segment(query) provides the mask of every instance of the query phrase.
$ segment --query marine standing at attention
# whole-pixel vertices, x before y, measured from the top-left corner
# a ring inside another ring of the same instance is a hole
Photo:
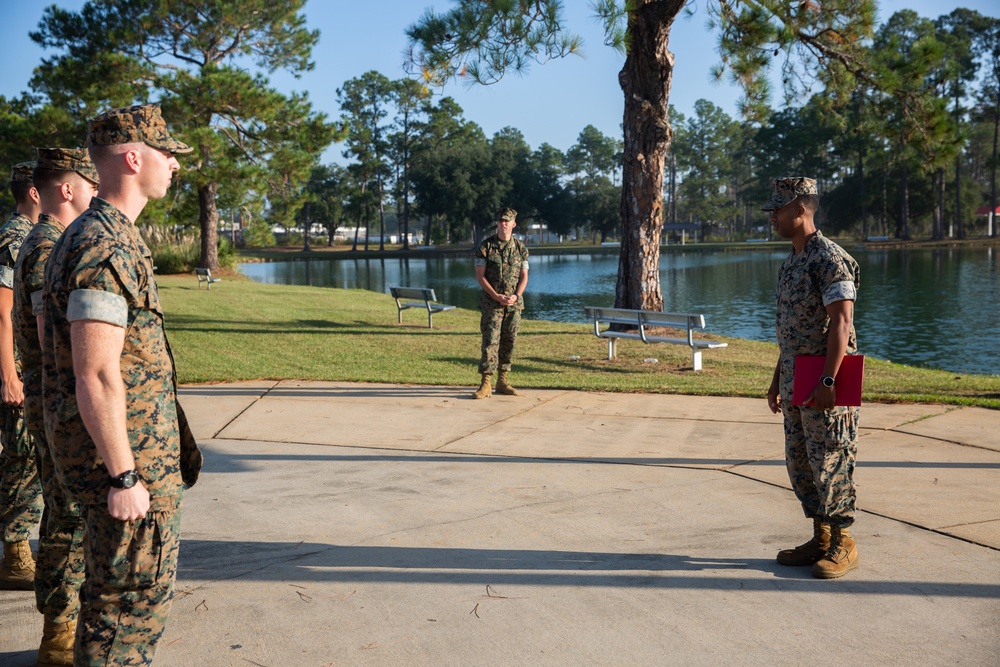
[[[44,509],[39,534],[35,581],[36,605],[43,618],[43,628],[37,663],[38,667],[72,666],[77,616],[79,612],[79,591],[84,579],[83,524],[78,504],[69,500],[54,471],[52,454],[46,440],[43,421],[41,338],[44,329],[41,311],[44,271],[53,246],[68,225],[86,210],[97,191],[98,176],[85,148],[38,148],[33,178],[41,203],[41,214],[20,248],[14,270],[14,304],[13,319],[16,346],[20,355],[24,397],[24,422],[35,448],[44,501]]]
[[[183,489],[195,483],[202,459],[177,399],[175,364],[166,338],[150,252],[134,224],[149,200],[164,198],[179,164],[175,155],[193,150],[170,136],[157,105],[148,104],[104,112],[89,122],[89,151],[100,177],[100,194],[55,244],[46,270],[43,294],[44,340],[42,351],[45,431],[60,484],[81,507],[85,526],[86,580],[81,590],[74,664],[78,667],[151,664],[168,616],[176,574]]]
[[[491,375],[499,369],[496,393],[508,395],[518,395],[516,389],[509,384],[508,376],[524,303],[523,296],[528,280],[528,252],[523,243],[513,237],[517,212],[510,208],[501,208],[497,214],[497,233],[484,240],[475,253],[475,276],[483,291],[480,302],[481,318],[482,350],[479,371],[482,376],[481,386],[472,394],[476,400],[492,396]]]
[[[41,518],[43,504],[33,444],[25,427],[22,410],[23,394],[19,360],[14,342],[12,315],[14,265],[22,242],[35,223],[40,211],[39,194],[32,181],[34,162],[14,164],[10,182],[10,188],[18,209],[0,229],[0,448],[0,531],[3,541],[3,559],[0,563],[0,590],[34,590],[35,563],[30,548],[29,539],[31,531]]]
[[[793,250],[780,267],[776,295],[777,306],[776,329],[780,355],[766,396],[772,413],[782,412],[784,420],[786,464],[791,485],[814,529],[812,539],[797,547],[780,551],[777,558],[779,564],[793,566],[811,565],[814,577],[827,579],[840,577],[858,566],[858,553],[850,528],[855,519],[856,492],[853,478],[857,451],[859,407],[836,406],[836,377],[845,354],[857,354],[857,343],[853,317],[859,281],[859,264],[837,244],[824,237],[813,221],[820,202],[814,178],[789,177],[772,180],[773,196],[761,209],[770,212],[770,221],[779,235],[792,241]],[[825,356],[823,376],[803,405],[792,405],[793,384],[796,354]]]

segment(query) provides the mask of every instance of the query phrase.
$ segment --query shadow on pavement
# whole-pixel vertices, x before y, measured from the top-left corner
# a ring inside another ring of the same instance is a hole
[[[194,539],[182,541],[179,577],[186,580],[211,581],[235,579],[265,581],[476,584],[496,586],[563,586],[709,590],[826,592],[851,595],[902,595],[992,599],[1000,596],[1000,585],[917,581],[840,580],[835,582],[813,579],[808,568],[783,568],[770,559],[707,558],[668,554],[489,549],[353,546],[300,542],[230,542]],[[733,571],[732,577],[719,576],[724,569]],[[698,572],[712,573],[697,577]]]

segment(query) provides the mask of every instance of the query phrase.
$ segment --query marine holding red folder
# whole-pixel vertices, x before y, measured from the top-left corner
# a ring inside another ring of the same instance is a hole
[[[858,553],[850,528],[855,519],[856,492],[853,477],[856,458],[859,407],[845,404],[845,397],[860,404],[860,377],[854,364],[864,359],[847,359],[857,355],[857,340],[852,318],[859,284],[859,264],[837,244],[826,238],[816,227],[815,218],[820,202],[815,179],[800,177],[774,178],[772,198],[761,208],[768,212],[776,234],[792,242],[792,251],[779,269],[776,294],[776,331],[780,354],[767,395],[768,405],[772,412],[782,411],[784,423],[786,464],[791,484],[807,518],[813,521],[813,537],[804,544],[778,552],[777,562],[790,566],[811,566],[814,577],[827,579],[840,577],[858,566]],[[819,371],[807,379],[807,365],[815,364]],[[798,373],[800,388],[796,397],[795,382]]]

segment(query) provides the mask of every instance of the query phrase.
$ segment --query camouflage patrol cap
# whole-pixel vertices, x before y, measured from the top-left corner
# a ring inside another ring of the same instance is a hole
[[[818,195],[816,180],[808,177],[785,177],[772,179],[773,194],[761,210],[766,211],[775,210],[791,202],[801,195]]]
[[[57,171],[75,172],[95,186],[99,185],[99,179],[96,169],[90,159],[87,149],[83,148],[37,148],[36,169],[46,169]]]
[[[35,161],[25,162],[15,164],[12,168],[10,183],[26,183],[31,184],[33,181],[33,172],[35,165]]]
[[[174,154],[192,152],[191,147],[171,137],[162,116],[159,104],[146,104],[114,109],[101,114],[89,121],[89,143],[93,146],[112,145],[141,142],[158,149],[167,151]]]
[[[497,210],[497,221],[516,221],[517,212],[513,209],[508,207],[502,207]]]

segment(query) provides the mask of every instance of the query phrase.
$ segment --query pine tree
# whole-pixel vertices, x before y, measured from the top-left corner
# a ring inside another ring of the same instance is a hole
[[[311,68],[310,55],[319,33],[305,28],[304,0],[89,0],[78,13],[50,6],[31,38],[43,47],[60,51],[38,67],[32,85],[51,105],[71,109],[78,122],[109,107],[158,100],[177,137],[194,147],[193,154],[182,161],[183,182],[196,193],[201,239],[200,267],[218,269],[217,239],[220,190],[235,188],[250,196],[283,198],[302,185],[318,156],[334,136],[323,115],[313,111],[306,94],[282,95],[272,88],[264,73],[282,69],[296,75]],[[259,72],[247,71],[255,64]]]

